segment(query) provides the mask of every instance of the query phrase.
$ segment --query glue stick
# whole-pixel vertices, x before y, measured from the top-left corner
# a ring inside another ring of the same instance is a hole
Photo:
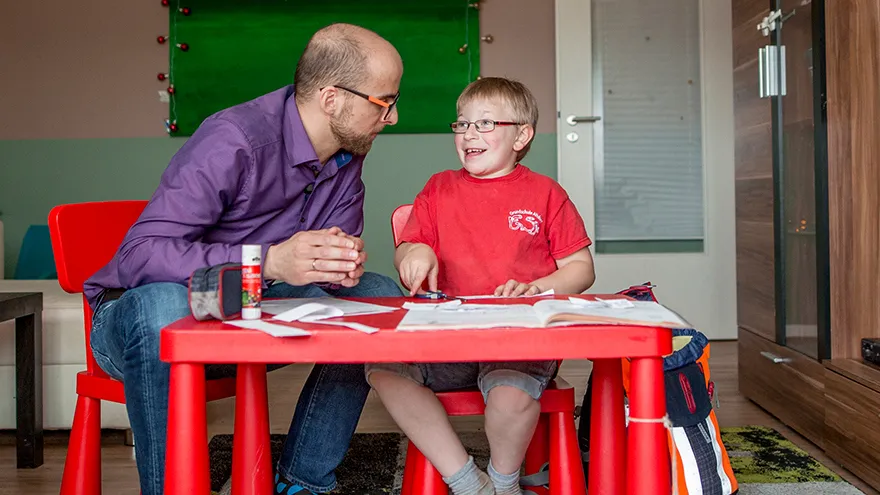
[[[242,245],[242,268],[241,272],[242,288],[242,305],[241,318],[247,320],[260,319],[261,315],[261,289],[262,285],[261,262],[261,245]]]

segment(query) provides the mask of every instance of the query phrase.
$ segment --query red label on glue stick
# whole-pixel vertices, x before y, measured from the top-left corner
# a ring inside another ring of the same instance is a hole
[[[261,315],[261,292],[262,284],[261,261],[261,245],[242,245],[242,268],[241,272],[242,278],[242,305],[241,318],[247,320],[260,319]]]

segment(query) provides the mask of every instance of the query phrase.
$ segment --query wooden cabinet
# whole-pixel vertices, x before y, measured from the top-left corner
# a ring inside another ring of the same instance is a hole
[[[747,330],[741,329],[739,333],[738,348],[740,392],[799,433],[821,447],[824,439],[825,421],[824,407],[825,395],[825,369],[822,363],[801,353],[776,344]]]
[[[737,263],[740,392],[825,450],[826,454],[875,488],[880,490],[880,368],[861,362],[860,339],[880,336],[880,138],[880,5],[880,0],[811,0],[733,0]],[[762,97],[759,68],[766,68],[769,59],[760,60],[758,49],[776,46],[778,74],[785,74],[779,94]],[[764,36],[755,26],[779,9],[782,22]]]
[[[827,164],[824,101],[825,96],[823,8],[820,1],[805,3],[798,0],[733,0],[734,69],[737,261],[740,391],[818,445],[824,441],[824,368],[820,360],[829,357],[828,234],[827,201]],[[765,33],[756,28],[768,17],[776,23]]]
[[[824,448],[827,454],[849,470],[874,487],[880,486],[880,427],[880,368],[873,367],[853,359],[834,359],[826,361],[825,380],[825,443]]]
[[[869,337],[880,338],[880,220],[880,86],[880,0],[835,0],[827,4],[828,43],[827,52],[829,186],[832,308],[832,358],[860,358],[860,338]]]
[[[737,282],[738,326],[771,340],[775,338],[774,245],[773,222],[773,151],[770,101],[759,97],[758,71],[758,51],[766,39],[754,28],[768,12],[768,1],[733,0],[733,60],[735,135],[735,178]]]

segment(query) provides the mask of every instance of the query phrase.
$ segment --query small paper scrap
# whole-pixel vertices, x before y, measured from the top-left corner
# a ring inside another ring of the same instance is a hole
[[[402,307],[408,310],[424,310],[447,309],[457,307],[461,305],[462,301],[458,299],[450,301],[441,303],[425,303],[405,302]]]
[[[341,326],[350,328],[368,334],[372,334],[378,332],[380,329],[363,324],[354,322],[338,321],[320,320],[316,320],[309,323],[327,325]]]
[[[594,300],[589,300],[571,297],[569,301],[575,305],[583,307],[606,307],[618,309],[630,308],[634,307],[631,301],[624,299],[615,299],[605,300],[598,298]]]
[[[261,331],[275,337],[298,337],[311,336],[310,332],[299,328],[283,325],[274,324],[261,320],[233,320],[224,322],[242,328]]]
[[[273,319],[287,322],[300,321],[316,321],[322,319],[343,316],[344,312],[337,308],[315,303],[310,303],[285,311],[274,316]]]
[[[461,299],[469,300],[486,299],[503,298],[503,296],[487,295],[472,295],[470,296],[461,296],[460,295]],[[524,298],[550,296],[555,294],[554,289],[550,289],[541,293],[533,295],[521,295],[515,297]]]

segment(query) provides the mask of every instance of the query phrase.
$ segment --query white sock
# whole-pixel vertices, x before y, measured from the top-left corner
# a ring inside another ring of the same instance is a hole
[[[468,461],[460,470],[448,478],[444,477],[443,480],[452,490],[455,495],[496,495],[492,482],[487,474],[479,470],[474,463],[472,456],[469,456]]]
[[[488,474],[495,488],[495,493],[498,495],[522,495],[522,491],[519,485],[520,473],[518,470],[510,474],[504,474],[498,473],[492,465],[490,460],[488,468]]]

